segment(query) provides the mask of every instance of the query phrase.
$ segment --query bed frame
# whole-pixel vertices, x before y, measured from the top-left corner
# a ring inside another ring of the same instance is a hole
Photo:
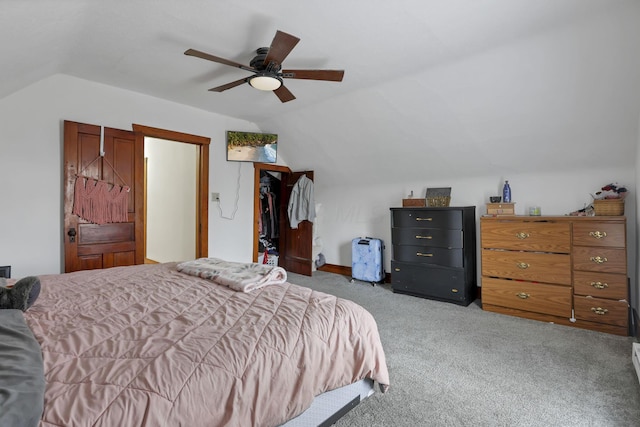
[[[364,379],[350,385],[339,388],[322,394],[316,397],[309,408],[305,412],[281,425],[281,427],[307,427],[311,426],[326,427],[330,426],[355,407],[363,400],[370,396],[374,393],[374,381],[370,379]]]

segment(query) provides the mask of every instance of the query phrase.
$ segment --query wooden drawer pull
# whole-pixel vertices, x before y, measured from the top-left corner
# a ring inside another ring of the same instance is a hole
[[[417,256],[426,257],[433,257],[433,254],[432,253],[428,253],[424,254],[426,253],[417,252],[416,254]]]
[[[517,293],[516,296],[521,299],[526,299],[531,296],[528,294],[524,292],[519,292],[521,293]]]
[[[598,281],[599,282],[591,282],[591,286],[597,289],[603,289],[608,288],[608,284],[607,283],[603,283]]]
[[[601,239],[607,236],[607,232],[593,231],[589,233],[589,235],[597,239]]]
[[[426,218],[416,217],[416,221],[433,221],[433,218]]]
[[[591,311],[598,315],[605,315],[608,313],[608,309],[607,309],[600,307],[593,307],[592,306]]]
[[[602,264],[608,261],[609,260],[605,257],[596,256],[594,257],[590,257],[590,260],[597,264]]]
[[[529,264],[522,262],[518,262],[520,263],[516,263],[516,266],[521,269],[526,269],[530,267],[530,264]]]
[[[432,236],[426,236],[416,235],[415,238],[418,239],[427,239],[429,240],[433,238]]]
[[[523,240],[529,237],[530,235],[528,233],[524,232],[519,232],[518,234],[517,232],[515,236],[519,239]]]

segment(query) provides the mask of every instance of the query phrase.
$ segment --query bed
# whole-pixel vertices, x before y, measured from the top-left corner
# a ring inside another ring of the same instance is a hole
[[[41,276],[41,293],[37,301],[23,316],[41,348],[46,383],[41,427],[62,426],[267,426],[294,425],[318,408],[323,396],[338,396],[341,390],[352,390],[347,399],[352,406],[357,399],[369,395],[374,382],[385,392],[389,384],[389,375],[376,324],[370,313],[353,302],[286,282],[244,292],[178,271],[174,262]]]

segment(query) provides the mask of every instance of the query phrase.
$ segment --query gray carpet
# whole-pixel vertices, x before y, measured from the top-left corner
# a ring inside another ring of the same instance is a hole
[[[373,286],[363,282],[349,283],[349,277],[318,271],[311,277],[289,274],[290,282],[355,301],[370,311],[376,319],[385,351],[391,379],[391,388],[385,395],[378,391],[341,419],[335,426],[367,426],[640,426],[640,385],[631,361],[631,349],[634,339],[482,311],[479,300],[466,307],[393,293],[388,284]]]

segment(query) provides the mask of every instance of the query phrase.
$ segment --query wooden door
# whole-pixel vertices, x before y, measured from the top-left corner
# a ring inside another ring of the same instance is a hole
[[[281,244],[284,248],[284,254],[281,254],[281,266],[288,271],[304,275],[311,276],[313,262],[312,255],[313,223],[305,220],[298,224],[298,228],[294,229],[290,228],[287,211],[290,195],[295,184],[302,175],[306,175],[309,179],[313,181],[313,171],[306,171],[302,172],[292,172],[283,176],[283,182],[287,183],[283,187],[284,193],[281,198],[282,207],[281,211],[284,215],[284,223],[281,228],[287,231],[281,239]]]
[[[65,272],[139,264],[144,262],[143,186],[144,154],[143,138],[136,139],[134,132],[108,128],[104,128],[104,156],[100,156],[101,126],[64,121],[64,224]],[[77,174],[119,185],[126,185],[130,187],[128,206],[128,222],[109,223],[100,225],[91,223],[73,214],[74,190]]]
[[[312,276],[312,252],[313,224],[308,221],[304,221],[298,225],[298,229],[291,229],[287,214],[289,197],[294,184],[302,174],[306,174],[309,179],[313,180],[313,171],[301,172],[292,172],[288,167],[261,163],[254,163],[254,229],[253,262],[261,262],[257,259],[258,249],[258,227],[260,211],[260,172],[265,171],[281,172],[282,184],[279,205],[279,230],[280,234],[279,265],[290,272]]]

